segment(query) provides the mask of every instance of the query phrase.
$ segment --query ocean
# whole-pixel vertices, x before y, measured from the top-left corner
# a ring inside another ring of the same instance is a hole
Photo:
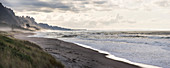
[[[108,54],[106,57],[117,60],[126,62],[132,64],[138,65],[147,68],[158,68],[160,67],[165,68],[169,68],[170,66],[170,34],[167,32],[143,32],[129,32],[111,31],[43,31],[35,33],[37,34],[29,37],[40,37],[51,38],[55,38],[69,42],[71,42],[79,45],[84,47],[99,51],[100,53],[104,53]]]

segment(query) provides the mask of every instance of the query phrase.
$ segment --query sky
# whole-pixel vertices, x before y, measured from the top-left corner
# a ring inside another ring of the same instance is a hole
[[[4,5],[13,9],[18,16],[29,16],[34,17],[37,22],[40,23],[47,23],[51,25],[54,25],[68,28],[81,29],[103,30],[122,30],[120,29],[127,30],[154,30],[152,29],[159,30],[170,30],[170,0],[0,0]]]

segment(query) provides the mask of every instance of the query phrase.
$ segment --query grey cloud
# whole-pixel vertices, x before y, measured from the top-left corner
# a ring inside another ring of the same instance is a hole
[[[23,10],[23,8],[17,8],[16,10],[20,12],[27,11],[33,11],[38,12],[42,12],[49,13],[54,11],[51,9],[42,9],[32,8],[28,8]]]
[[[89,2],[82,2],[82,4],[89,4]]]
[[[14,1],[6,0],[0,0],[1,1],[15,10],[20,11],[26,10],[33,11],[51,12],[53,11],[46,9],[48,10],[39,10],[37,9],[43,8],[58,9],[64,11],[80,12],[82,12],[92,10],[100,11],[101,10],[96,10],[96,7],[101,7],[104,9],[102,10],[101,8],[102,11],[106,9],[111,9],[103,5],[104,4],[108,2],[104,0],[100,1],[102,0],[98,1],[88,0],[71,0],[67,1],[63,0],[54,0],[46,2],[45,1],[35,0],[12,0]],[[86,7],[85,5],[95,5],[93,7]],[[93,4],[98,4],[96,5]],[[76,2],[77,1],[79,2]],[[103,8],[104,7],[106,8]],[[36,9],[38,10],[35,10]]]
[[[95,1],[92,3],[99,4],[104,4],[108,2],[106,1]]]
[[[39,1],[35,1],[30,3],[28,2],[24,2],[21,4],[26,5],[40,8],[42,7],[53,8],[53,9],[55,8],[59,8],[62,9],[60,8],[66,9],[70,9],[70,7],[66,5],[59,2],[51,3],[43,2]]]
[[[44,12],[46,13],[53,12],[52,10],[44,10],[36,9],[38,10],[34,9],[36,10],[29,10],[32,11]]]
[[[12,8],[17,10],[18,11],[28,10],[31,11],[36,11],[35,9],[37,9],[37,11],[42,11],[43,13],[43,11],[46,12],[53,12],[50,10],[38,10],[41,8],[46,8],[57,9],[66,11],[69,10],[67,11],[72,11],[71,7],[72,8],[75,6],[71,6],[67,4],[61,3],[61,1],[47,2],[45,2],[37,0],[27,0],[29,1],[16,0],[16,4],[14,1],[14,3],[10,1],[6,0],[7,1],[1,0],[0,1],[2,1],[3,4],[7,5]]]
[[[1,3],[8,6],[11,6],[7,0],[0,0]]]

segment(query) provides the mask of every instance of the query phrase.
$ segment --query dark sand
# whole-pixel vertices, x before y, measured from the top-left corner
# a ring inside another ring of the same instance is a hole
[[[72,43],[66,42],[56,39],[41,38],[27,37],[25,37],[32,34],[30,33],[22,33],[18,34],[15,34],[15,38],[23,40],[27,40],[34,43],[38,45],[42,48],[47,52],[54,56],[57,60],[61,61],[65,66],[65,68],[140,68],[140,67],[123,62],[118,61],[110,59],[105,57],[105,54],[102,54],[96,51],[82,47]]]

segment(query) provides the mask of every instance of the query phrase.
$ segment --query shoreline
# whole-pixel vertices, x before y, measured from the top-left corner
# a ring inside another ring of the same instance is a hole
[[[34,43],[37,44],[47,52],[54,56],[55,58],[65,65],[66,68],[142,68],[136,65],[125,62],[124,62],[109,58],[108,54],[102,53],[98,51],[92,49],[86,48],[77,44],[68,42],[61,40],[58,39],[44,38],[26,37],[29,35],[33,35],[33,33],[22,33],[18,34],[15,34],[15,38],[23,40],[26,40]]]
[[[79,46],[90,49],[97,51],[102,54],[103,54],[107,55],[104,57],[111,59],[123,62],[127,63],[138,66],[144,68],[163,68],[158,66],[146,64],[141,63],[133,62],[127,59],[118,57],[114,55],[109,53],[109,52],[97,49],[87,45],[75,42],[62,39],[63,38],[59,38],[45,37],[41,37],[41,35],[40,38],[48,38],[57,39],[67,42],[73,43]],[[27,37],[38,37],[40,36],[35,35],[32,35],[30,36]]]
[[[139,63],[133,62],[126,59],[117,57],[105,51],[99,50],[91,47],[83,44],[75,43],[76,44],[85,48],[87,48],[97,51],[102,54],[106,54],[106,56],[104,57],[111,59],[123,62],[127,63],[138,66],[144,68],[163,68],[161,67],[150,65]]]

